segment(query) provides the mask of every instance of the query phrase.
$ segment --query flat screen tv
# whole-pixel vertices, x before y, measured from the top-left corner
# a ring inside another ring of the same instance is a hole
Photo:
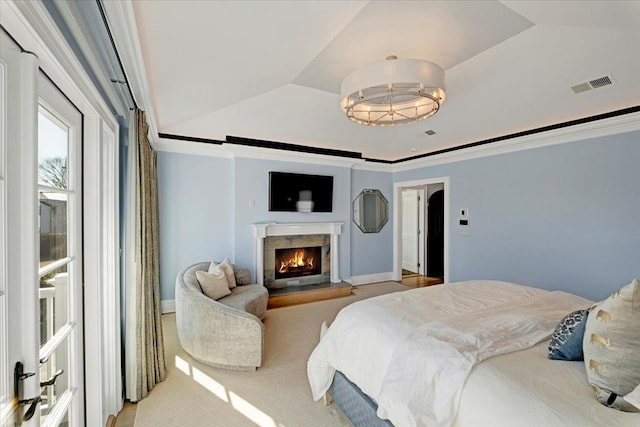
[[[269,174],[269,211],[304,212],[332,212],[333,186],[333,176],[314,175],[293,173],[277,172],[271,171]]]

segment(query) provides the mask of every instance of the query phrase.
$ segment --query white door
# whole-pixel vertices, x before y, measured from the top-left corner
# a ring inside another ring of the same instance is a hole
[[[426,244],[426,219],[425,210],[426,204],[425,189],[421,188],[416,190],[417,192],[418,218],[417,222],[418,226],[417,235],[416,237],[418,246],[418,273],[421,275],[425,275],[426,256],[425,250]]]
[[[57,88],[38,70],[37,57],[24,52],[2,31],[1,36],[0,86],[6,91],[1,93],[0,108],[2,161],[0,165],[3,231],[6,235],[1,248],[2,282],[0,301],[0,360],[2,364],[0,421],[3,425],[46,426],[84,425],[82,305],[82,263],[81,160],[82,116]],[[23,374],[14,381],[16,369],[21,363]]]
[[[420,227],[419,222],[419,212],[418,191],[414,189],[403,189],[402,194],[402,268],[414,273],[418,273],[419,267],[419,246],[418,235]]]

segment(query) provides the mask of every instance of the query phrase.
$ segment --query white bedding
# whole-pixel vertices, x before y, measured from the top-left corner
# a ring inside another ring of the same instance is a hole
[[[560,319],[573,310],[590,307],[591,301],[563,292],[551,292],[503,282],[489,281],[470,281],[400,292],[361,301],[343,308],[308,360],[308,375],[314,399],[320,399],[331,384],[335,370],[339,370],[379,404],[378,416],[388,419],[397,426],[450,426],[454,421],[464,383],[475,364],[489,357],[530,347],[550,336]]]
[[[476,365],[467,379],[462,392],[459,410],[453,427],[566,427],[570,426],[591,427],[611,426],[624,427],[640,427],[640,414],[623,412],[604,406],[597,401],[594,393],[588,382],[584,362],[580,361],[561,361],[548,359],[548,339],[530,348],[490,358]]]

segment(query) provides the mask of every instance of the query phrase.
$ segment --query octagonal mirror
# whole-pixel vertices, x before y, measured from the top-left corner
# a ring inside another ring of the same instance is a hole
[[[388,202],[379,190],[375,189],[363,189],[353,203],[353,220],[363,233],[378,233],[388,221]]]

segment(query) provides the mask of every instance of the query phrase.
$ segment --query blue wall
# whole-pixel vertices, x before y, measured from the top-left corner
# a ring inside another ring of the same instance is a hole
[[[254,263],[254,241],[252,224],[266,222],[343,222],[339,251],[341,279],[349,279],[351,275],[350,247],[351,239],[350,217],[351,195],[351,168],[240,158],[231,159],[161,152],[158,155],[158,171],[160,234],[160,276],[161,300],[174,300],[174,286],[177,273],[183,268],[199,261],[221,260],[228,256],[232,261],[250,269],[255,280]],[[334,176],[333,213],[268,212],[268,171],[278,171],[330,175]]]
[[[197,262],[211,260],[222,260],[227,256],[232,257],[234,225],[233,163],[231,159],[158,152],[159,217],[160,221],[160,276],[161,300],[174,300],[174,286],[177,273],[185,267]]]
[[[355,276],[391,272],[393,268],[393,185],[391,173],[366,171],[353,169],[351,177],[351,202],[355,199],[363,189],[379,189],[389,203],[389,220],[380,233],[364,233],[350,220],[351,234],[351,274]]]
[[[350,247],[350,229],[349,225],[350,203],[350,168],[330,166],[244,158],[235,158],[235,262],[253,270],[254,258],[254,241],[252,224],[268,222],[343,222],[342,234],[339,240],[340,275],[342,279],[347,279],[351,276],[349,259]],[[329,175],[334,177],[333,206],[333,213],[268,212],[269,176],[270,171]],[[252,276],[255,280],[255,271]]]
[[[394,174],[394,182],[442,176],[450,176],[451,218],[453,226],[450,237],[450,281],[474,279],[500,279],[548,289],[560,289],[596,300],[602,299],[640,274],[640,132],[629,133],[436,166]],[[460,236],[456,225],[461,208],[469,209],[470,236]]]
[[[160,152],[158,156],[158,178],[160,195],[161,299],[174,299],[174,278],[181,268],[198,261],[231,257],[235,262],[253,269],[253,223],[262,222],[344,222],[340,251],[341,278],[392,271],[393,245],[392,217],[379,234],[363,234],[351,221],[351,203],[363,188],[379,188],[389,201],[392,214],[393,182],[448,176],[450,180],[451,221],[450,240],[450,280],[487,279],[505,280],[548,289],[561,289],[599,301],[640,274],[640,132],[623,134],[423,168],[394,174],[356,170],[340,167],[243,158],[227,159]],[[330,213],[268,213],[268,172],[272,170],[329,175],[334,175],[334,211]],[[458,234],[458,211],[469,208],[470,232],[468,236]]]

